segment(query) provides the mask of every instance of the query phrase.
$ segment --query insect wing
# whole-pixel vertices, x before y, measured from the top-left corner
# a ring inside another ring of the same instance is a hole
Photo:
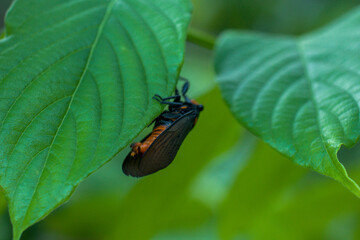
[[[122,167],[123,173],[128,176],[139,177],[141,176],[141,174],[138,168],[139,168],[139,166],[142,156],[137,154],[138,155],[131,156],[132,151],[127,155],[127,156],[124,161]],[[150,133],[140,142],[142,142],[146,139],[152,134]]]
[[[138,165],[139,165],[141,158],[141,156],[139,155],[132,156],[129,154],[131,154],[130,152],[124,161],[122,167],[123,173],[128,176],[139,177],[141,176],[141,174],[138,169]]]
[[[194,126],[194,122],[197,115],[196,113],[192,111],[184,115],[178,119],[163,132],[159,136],[152,144],[146,152],[141,156],[136,156],[132,157],[129,155],[125,160],[123,166],[123,170],[126,175],[130,175],[136,177],[140,177],[145,176],[160,170],[168,166],[174,159],[182,143],[190,131]]]
[[[182,143],[194,125],[194,121],[196,116],[193,114],[187,114],[179,119],[158,137],[145,153],[142,160],[139,165],[139,170],[147,175],[153,173],[166,167],[173,161]]]

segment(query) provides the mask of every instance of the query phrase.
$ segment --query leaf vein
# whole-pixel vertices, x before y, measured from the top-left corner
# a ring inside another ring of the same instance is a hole
[[[137,17],[139,19],[140,19],[149,30],[151,33],[153,37],[153,38],[157,44],[161,54],[161,58],[162,58],[166,73],[166,78],[165,80],[167,85],[167,89],[168,91],[169,76],[169,72],[165,55],[164,51],[156,34],[152,27],[150,25],[136,9],[129,3],[125,1],[123,3],[128,6]]]
[[[341,176],[344,176],[343,168],[339,170],[339,164],[338,160],[333,158],[324,139],[324,138],[321,125],[320,125],[318,113],[320,109],[319,108],[315,99],[315,94],[313,89],[313,85],[309,75],[309,71],[304,54],[303,53],[303,49],[301,45],[301,42],[297,41],[295,41],[295,46],[299,55],[299,58],[303,66],[304,70],[305,77],[307,81],[309,87],[311,100],[315,109],[315,114],[317,126],[319,133],[320,138],[324,148],[327,154],[334,166]]]
[[[70,102],[62,120],[59,125],[58,129],[54,136],[49,149],[48,154],[46,158],[44,166],[41,172],[40,177],[37,183],[30,203],[27,207],[25,218],[27,215],[29,210],[32,203],[34,199],[35,192],[37,191],[39,184],[40,180],[42,177],[43,172],[46,167],[48,159],[52,149],[52,147],[58,135],[59,131],[61,128],[68,113],[72,104],[74,97],[76,94],[80,85],[81,85],[83,79],[88,69],[94,52],[97,44],[100,38],[100,36],[103,32],[105,25],[106,24],[111,13],[114,5],[117,0],[111,0],[111,1],[108,6],[100,25],[98,32],[96,36],[89,55],[87,63],[81,76],[79,80],[76,88],[71,98]]]
[[[55,66],[63,61],[77,53],[89,48],[89,46],[87,46],[75,50],[62,57],[58,59],[52,64],[42,71],[36,76],[32,79],[30,81],[16,98],[15,100],[9,108],[6,113],[1,123],[0,128],[0,132],[3,128],[3,126],[8,116],[14,107],[15,107],[19,100],[30,86],[37,80],[39,79],[45,74],[49,71]]]
[[[145,89],[146,94],[147,94],[145,98],[146,100],[146,107],[144,110],[144,115],[147,110],[148,110],[149,104],[150,103],[149,100],[150,92],[148,79],[144,62],[138,48],[135,43],[133,38],[129,32],[126,28],[120,21],[119,19],[115,18],[117,23],[123,30],[126,36],[131,43],[131,45],[141,67],[143,71],[144,77],[144,83],[146,90]],[[109,39],[108,40],[109,42],[115,53],[114,45],[113,47],[113,45]],[[120,63],[118,58],[116,55],[116,58],[120,69]]]

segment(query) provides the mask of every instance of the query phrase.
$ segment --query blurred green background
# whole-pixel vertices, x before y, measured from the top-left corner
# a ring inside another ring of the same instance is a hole
[[[122,162],[129,149],[125,149],[113,160],[83,182],[74,193],[69,202],[58,209],[48,217],[24,233],[23,240],[86,240],[151,239],[158,240],[177,239],[195,239],[268,240],[297,239],[360,240],[360,201],[343,187],[332,180],[297,166],[241,127],[234,119],[225,105],[215,84],[212,63],[212,51],[188,43],[185,64],[181,75],[190,79],[192,85],[190,95],[206,106],[196,127],[190,134],[182,146],[174,162],[165,170],[141,179],[136,179],[124,176],[121,170]],[[355,0],[251,0],[194,0],[194,14],[191,28],[216,36],[222,31],[230,28],[254,30],[263,32],[295,35],[302,34],[322,26],[358,5],[360,2]],[[351,149],[340,149],[339,158],[345,164],[353,178],[360,182],[360,144]],[[0,195],[0,240],[11,240],[11,228],[4,199]],[[10,0],[0,0],[0,12],[1,20],[10,3]]]

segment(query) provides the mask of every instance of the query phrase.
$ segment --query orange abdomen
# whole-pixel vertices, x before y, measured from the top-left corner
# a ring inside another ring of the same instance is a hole
[[[141,142],[135,143],[134,143],[131,145],[132,149],[132,153],[131,153],[133,156],[139,154],[144,154],[146,151],[150,146],[156,139],[159,135],[167,129],[168,125],[164,124],[165,125],[160,125],[153,129],[153,130],[149,136]]]

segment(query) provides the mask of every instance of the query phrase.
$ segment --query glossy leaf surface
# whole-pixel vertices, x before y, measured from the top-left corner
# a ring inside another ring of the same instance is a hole
[[[301,37],[272,36],[238,31],[224,33],[217,44],[216,69],[223,96],[227,102],[236,118],[273,147],[289,157],[298,164],[312,169],[320,173],[331,177],[339,181],[360,198],[360,188],[347,174],[346,170],[337,158],[337,152],[342,144],[349,147],[356,143],[360,134],[360,54],[360,45],[358,39],[360,35],[360,9],[357,9],[346,16],[325,28]]]
[[[154,94],[168,96],[173,92],[183,59],[185,36],[191,13],[191,6],[189,0],[82,0],[78,1],[62,0],[17,0],[13,5],[6,18],[5,38],[0,41],[0,184],[5,191],[14,228],[14,238],[18,239],[22,231],[45,216],[69,197],[77,184],[110,159],[124,147],[161,112],[162,106],[151,99]]]

